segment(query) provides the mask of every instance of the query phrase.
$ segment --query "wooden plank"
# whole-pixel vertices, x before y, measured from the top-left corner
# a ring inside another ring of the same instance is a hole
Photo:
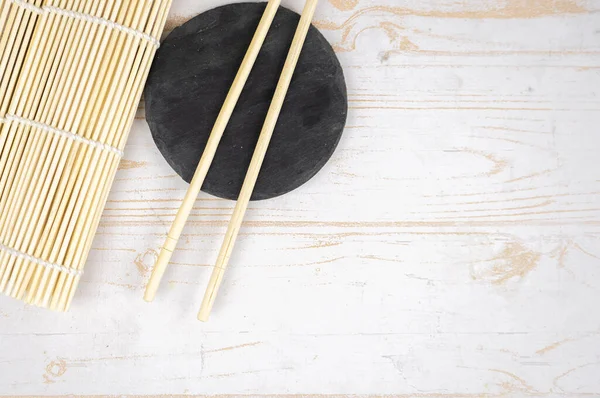
[[[203,326],[194,319],[234,203],[203,195],[197,201],[163,286],[152,306],[141,300],[156,253],[187,187],[159,155],[144,121],[142,104],[71,313],[61,316],[5,299],[0,301],[0,393],[9,396],[167,394],[245,394],[251,396],[319,396],[491,397],[500,396],[582,397],[600,396],[600,316],[593,305],[599,300],[600,176],[597,170],[600,71],[599,1],[592,0],[438,0],[434,1],[332,0],[321,2],[317,12],[318,26],[335,46],[347,73],[350,113],[347,131],[332,161],[309,183],[285,197],[251,204],[211,322]],[[175,0],[170,27],[222,2]],[[289,0],[283,4],[299,12],[302,4]]]

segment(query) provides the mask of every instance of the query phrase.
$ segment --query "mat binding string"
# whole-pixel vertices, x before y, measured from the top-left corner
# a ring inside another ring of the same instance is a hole
[[[122,158],[124,154],[121,149],[93,140],[86,138],[74,133],[59,129],[43,123],[38,122],[18,116],[10,114],[7,114],[4,119],[0,118],[0,122],[4,123],[13,122],[39,129],[43,131],[57,135],[92,147],[98,149],[111,152]]]
[[[36,257],[30,255],[26,253],[9,247],[1,243],[0,244],[0,251],[4,251],[11,255],[28,261],[56,271],[67,273],[74,276],[79,276],[83,275],[83,270],[80,270],[49,262]]]
[[[54,14],[93,23],[104,26],[114,30],[117,30],[148,42],[158,49],[160,46],[160,41],[151,35],[143,32],[117,23],[107,19],[57,7],[53,6],[45,6],[39,7],[27,2],[23,0],[12,0],[12,3],[29,11],[41,15],[53,13]]]

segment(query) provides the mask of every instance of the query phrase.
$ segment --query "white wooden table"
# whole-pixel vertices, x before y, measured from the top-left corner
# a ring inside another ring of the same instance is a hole
[[[347,74],[350,108],[347,130],[331,162],[311,182],[283,198],[252,204],[211,320],[205,325],[195,318],[233,203],[201,194],[155,303],[146,304],[141,297],[157,252],[186,188],[156,150],[141,111],[130,140],[71,312],[62,316],[0,296],[0,395],[245,394],[388,394],[424,397],[505,396],[581,397],[600,394],[600,0],[321,0],[316,23],[335,46]],[[170,27],[223,2],[218,0],[175,0]],[[284,5],[300,12],[303,1],[284,0]]]

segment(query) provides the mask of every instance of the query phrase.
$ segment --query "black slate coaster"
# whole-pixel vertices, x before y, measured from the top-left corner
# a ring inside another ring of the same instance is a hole
[[[145,92],[146,115],[155,143],[169,164],[185,181],[190,182],[215,121],[265,8],[265,3],[243,3],[223,6],[201,14],[173,31],[161,45],[151,70]],[[313,25],[308,34],[305,45],[253,194],[252,200],[268,199],[294,190],[312,178],[326,163],[334,151],[341,137],[347,117],[347,94],[342,68],[331,46]],[[299,15],[281,6],[223,137],[213,163],[203,186],[203,191],[223,198],[236,199],[240,190],[299,20]]]

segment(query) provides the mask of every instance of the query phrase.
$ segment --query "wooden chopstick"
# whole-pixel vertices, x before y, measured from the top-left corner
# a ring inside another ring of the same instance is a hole
[[[303,47],[309,29],[319,0],[307,0],[281,75],[255,150],[247,173],[223,243],[214,269],[212,274],[197,318],[202,321],[207,321],[212,308],[226,268],[228,263],[255,185],[275,127]]]
[[[282,0],[269,0],[255,34],[219,114],[195,173],[158,257],[146,289],[144,299],[149,302],[153,300],[181,234],[208,172],[225,129],[229,121],[250,73],[253,67],[280,4]]]

